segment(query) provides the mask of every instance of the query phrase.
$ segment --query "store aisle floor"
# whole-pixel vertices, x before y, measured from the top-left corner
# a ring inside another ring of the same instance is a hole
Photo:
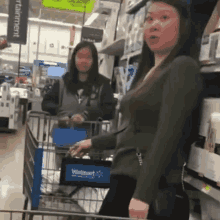
[[[23,209],[24,199],[24,197],[22,193],[22,188],[23,180],[22,182],[23,174],[23,164],[24,146],[25,134],[26,133],[22,132],[20,137],[20,140],[16,143],[14,148],[10,148],[7,150],[2,150],[1,148],[0,155],[0,209]],[[1,213],[0,214],[0,219],[7,219],[5,215]],[[14,145],[10,142],[10,146]],[[4,134],[7,135],[7,133]]]

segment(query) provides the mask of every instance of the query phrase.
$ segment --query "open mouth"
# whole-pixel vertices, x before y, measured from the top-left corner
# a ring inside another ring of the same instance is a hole
[[[159,37],[156,36],[151,36],[150,39],[155,39]]]

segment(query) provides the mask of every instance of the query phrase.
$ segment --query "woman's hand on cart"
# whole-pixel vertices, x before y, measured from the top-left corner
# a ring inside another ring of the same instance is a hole
[[[71,118],[71,123],[74,124],[81,124],[85,121],[84,117],[80,114],[75,114],[77,115],[73,115]]]
[[[137,199],[133,198],[132,198],[129,205],[129,215],[131,219],[136,220],[136,219],[143,220],[147,219],[148,215],[149,205],[146,203]]]
[[[81,157],[88,153],[89,152],[91,147],[92,147],[91,139],[87,139],[89,140],[85,140],[77,143],[72,147],[69,150],[67,154],[71,156],[72,157]]]

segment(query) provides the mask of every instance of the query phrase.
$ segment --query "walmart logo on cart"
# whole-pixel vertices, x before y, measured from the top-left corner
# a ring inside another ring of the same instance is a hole
[[[99,171],[92,171],[90,172],[81,170],[73,169],[72,170],[72,177],[79,177],[93,179],[97,176],[98,178],[103,177],[103,172]]]

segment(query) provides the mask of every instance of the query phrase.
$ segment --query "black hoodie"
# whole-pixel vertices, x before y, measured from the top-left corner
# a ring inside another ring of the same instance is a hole
[[[73,104],[72,112],[69,105],[67,112],[65,110],[65,106],[59,106],[59,100],[60,82],[58,81],[54,84],[52,88],[44,97],[42,104],[42,110],[48,112],[52,115],[65,115],[70,116],[74,114],[82,114],[86,120],[95,120],[100,117],[106,120],[109,120],[113,118],[114,106],[114,101],[113,92],[110,86],[110,80],[98,73],[98,58],[97,51],[93,43],[87,42],[81,42],[76,46],[72,55],[70,68],[70,72],[67,72],[63,77],[64,86],[69,97],[72,96],[72,99],[68,102]],[[80,49],[85,47],[89,47],[92,53],[93,61],[92,67],[89,71],[89,76],[87,82],[81,83],[78,79],[78,71],[75,64],[75,58],[76,54]],[[79,104],[76,102],[77,90],[82,88],[84,89],[83,95],[87,98],[83,103]],[[98,107],[91,104],[91,100],[92,90],[94,87],[98,89],[97,103]],[[64,101],[68,106],[67,102],[64,92]]]

